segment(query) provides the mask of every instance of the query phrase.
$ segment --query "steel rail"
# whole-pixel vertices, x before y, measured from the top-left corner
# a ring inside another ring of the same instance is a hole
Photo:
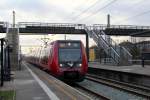
[[[99,98],[99,99],[106,100],[111,100],[109,98],[101,94],[86,88],[78,84],[76,84],[76,86],[84,91],[85,91]]]
[[[102,84],[115,88],[125,91],[132,93],[139,96],[139,95],[146,98],[150,99],[150,90],[148,88],[140,86],[128,84],[126,83],[120,82],[113,80],[103,78],[98,76],[87,74],[87,75],[86,79],[96,82]]]

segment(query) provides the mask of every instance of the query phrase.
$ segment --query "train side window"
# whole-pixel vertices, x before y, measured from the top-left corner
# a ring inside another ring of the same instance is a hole
[[[50,59],[52,56],[52,48],[50,48],[49,55]]]
[[[43,49],[41,50],[40,59],[41,63],[45,64],[43,63],[45,63],[44,58],[45,52],[44,54],[45,50]]]
[[[43,60],[44,64],[46,64],[47,66],[48,62],[48,49],[46,47],[44,50],[43,56]]]
[[[46,65],[48,65],[48,60],[50,56],[51,58],[51,52],[52,52],[50,48],[49,47],[47,48],[42,48],[40,52],[40,62]]]

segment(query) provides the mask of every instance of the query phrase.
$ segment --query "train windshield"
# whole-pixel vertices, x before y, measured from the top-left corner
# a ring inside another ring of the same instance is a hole
[[[69,42],[65,43],[59,43],[59,62],[64,62],[71,61],[78,62],[79,61],[80,63],[81,59],[81,49],[80,42],[73,42],[67,43]]]
[[[67,49],[69,48],[64,49],[66,48],[62,48],[60,49],[59,50],[59,61],[62,62],[72,61],[76,62],[80,62],[81,60],[81,49],[69,49],[71,48]]]

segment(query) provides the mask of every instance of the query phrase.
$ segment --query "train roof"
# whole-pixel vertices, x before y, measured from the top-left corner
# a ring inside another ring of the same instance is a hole
[[[55,42],[81,42],[81,40],[58,40]]]
[[[66,41],[81,41],[79,40],[55,40],[57,41],[61,41],[59,42]]]
[[[50,43],[52,46],[53,43],[60,42],[81,42],[81,40],[57,40]]]

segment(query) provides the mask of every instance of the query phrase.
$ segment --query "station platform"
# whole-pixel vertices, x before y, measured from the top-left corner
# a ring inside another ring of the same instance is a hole
[[[66,84],[58,80],[52,76],[41,70],[35,67],[32,67],[34,66],[27,63],[23,62],[22,63],[22,67],[20,71],[15,71],[14,82],[14,87],[16,91],[16,100],[90,100],[90,97],[89,97],[78,91]]]
[[[89,64],[88,72],[89,74],[93,74],[107,79],[112,79],[117,81],[129,83],[138,85],[148,87],[150,87],[150,66],[148,65],[146,65],[143,67],[140,65],[123,66],[115,66],[105,65],[98,63],[89,63],[88,66]]]
[[[121,72],[130,73],[142,75],[150,76],[150,65],[145,65],[143,68],[141,65],[137,65],[125,66],[113,66],[101,64],[97,62],[92,62],[88,63],[88,66],[92,68],[96,68],[101,69],[109,70]]]

